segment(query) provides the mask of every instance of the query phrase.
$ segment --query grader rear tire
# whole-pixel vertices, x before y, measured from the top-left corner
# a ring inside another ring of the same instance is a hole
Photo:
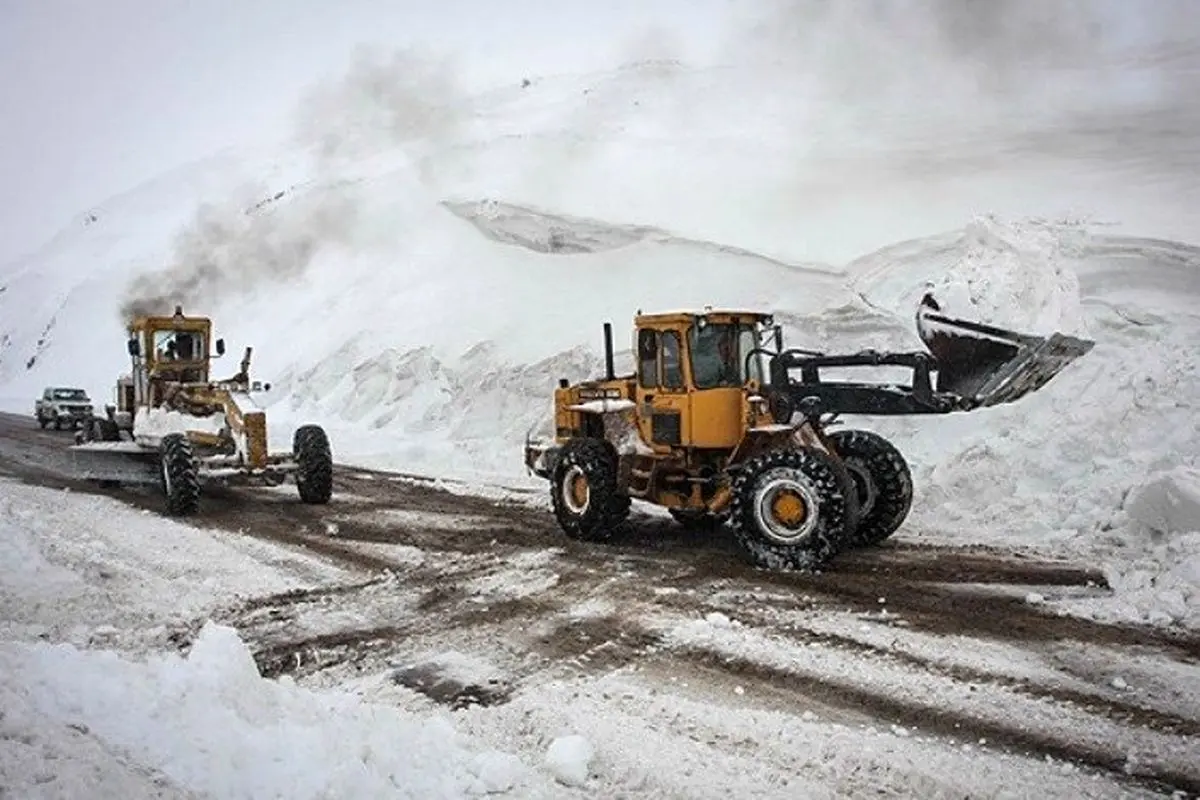
[[[166,499],[166,506],[169,514],[177,516],[191,514],[197,511],[199,506],[200,488],[198,469],[190,440],[183,434],[171,433],[163,437],[160,444],[160,480]]]
[[[330,442],[324,429],[318,425],[304,425],[297,429],[293,438],[293,452],[297,463],[296,480],[298,491],[302,502],[309,504],[327,504],[331,498],[333,462]]]
[[[913,500],[913,481],[909,466],[899,451],[888,441],[874,432],[862,430],[842,430],[829,435],[832,445],[843,461],[853,481],[860,509],[858,524],[849,538],[849,547],[863,547],[877,544],[888,538],[897,530],[909,513]]]
[[[736,541],[749,562],[762,568],[807,571],[817,570],[842,549],[851,519],[843,482],[830,457],[822,452],[808,448],[770,451],[751,460],[739,470],[734,480],[730,519]]]
[[[600,439],[581,438],[572,440],[565,445],[554,469],[551,494],[552,508],[559,525],[568,537],[579,540],[604,541],[611,539],[628,515],[631,505],[630,498],[619,491],[617,479],[617,456],[611,445]]]

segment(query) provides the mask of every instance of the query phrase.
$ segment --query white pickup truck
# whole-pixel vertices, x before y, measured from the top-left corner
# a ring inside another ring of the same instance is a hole
[[[35,416],[42,429],[53,423],[56,430],[60,430],[65,426],[73,429],[93,416],[93,405],[86,391],[82,389],[67,387],[47,387],[40,398],[35,401]]]

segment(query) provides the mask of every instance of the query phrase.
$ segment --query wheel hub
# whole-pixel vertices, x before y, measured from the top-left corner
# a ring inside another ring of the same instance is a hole
[[[766,538],[776,543],[791,546],[802,542],[813,534],[819,521],[819,495],[801,471],[789,469],[771,471],[764,476],[754,496],[753,513],[758,528]]]
[[[791,490],[783,489],[775,496],[772,506],[772,515],[782,524],[790,528],[794,528],[802,523],[807,515],[807,508],[803,498]]]

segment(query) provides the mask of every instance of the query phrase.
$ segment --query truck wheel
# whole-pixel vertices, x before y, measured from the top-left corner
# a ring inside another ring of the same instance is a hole
[[[183,515],[194,513],[199,507],[200,487],[198,469],[190,440],[183,434],[171,433],[163,437],[160,446],[161,469],[160,474],[162,487],[166,497],[168,514]]]
[[[553,511],[560,526],[568,537],[579,540],[604,541],[611,539],[628,515],[631,503],[630,498],[619,491],[617,477],[617,456],[611,445],[600,439],[581,438],[572,440],[565,445],[553,471],[551,498]]]
[[[324,429],[318,425],[304,425],[297,429],[293,438],[293,451],[297,466],[295,475],[298,491],[302,502],[310,504],[327,504],[331,498],[333,463],[330,442]]]
[[[730,519],[735,539],[750,563],[765,568],[810,571],[820,568],[843,547],[849,521],[844,485],[830,456],[820,451],[805,448],[770,451],[751,460],[738,471],[733,483]]]
[[[894,533],[908,515],[913,501],[913,482],[910,468],[899,451],[883,437],[873,432],[862,430],[841,430],[830,435],[831,444],[842,459],[854,483],[858,499],[859,519],[856,529],[850,536],[850,547],[862,547],[880,543]]]

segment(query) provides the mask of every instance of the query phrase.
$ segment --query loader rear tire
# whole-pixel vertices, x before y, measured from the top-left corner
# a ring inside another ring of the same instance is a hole
[[[617,476],[617,453],[607,441],[590,438],[580,438],[569,441],[563,448],[552,473],[551,501],[554,514],[564,533],[572,539],[590,541],[606,541],[612,538],[627,517],[631,506],[630,498],[619,491]]]
[[[858,499],[859,519],[856,528],[849,537],[851,547],[863,547],[877,544],[885,540],[897,530],[909,513],[913,500],[913,482],[910,468],[899,451],[883,437],[871,431],[859,430],[841,430],[829,435],[832,445],[843,461],[854,483]]]
[[[804,571],[816,571],[843,548],[852,510],[847,504],[845,486],[831,457],[817,449],[788,449],[773,450],[754,458],[739,469],[733,481],[730,520],[736,542],[749,562],[762,568]]]
[[[166,499],[166,506],[169,514],[179,516],[190,514],[198,510],[200,493],[199,471],[190,440],[184,434],[172,433],[162,437],[160,448],[160,457],[161,461],[160,480]]]
[[[297,464],[295,476],[298,490],[302,502],[309,504],[326,504],[331,500],[333,464],[330,442],[324,429],[318,425],[304,425],[297,429],[293,438],[293,451]]]

